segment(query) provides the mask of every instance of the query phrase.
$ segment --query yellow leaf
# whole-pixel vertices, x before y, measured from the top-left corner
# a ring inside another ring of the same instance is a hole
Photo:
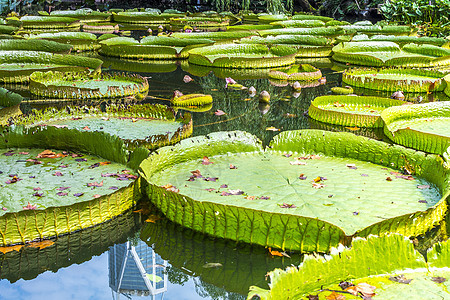
[[[354,127],[344,127],[347,129],[353,131],[359,130],[360,128],[356,126]]]
[[[19,252],[24,246],[25,245],[14,245],[12,246],[0,247],[0,253],[1,251],[4,255],[5,254],[9,252],[15,251]]]
[[[279,131],[281,130],[272,126],[271,127],[267,127],[266,130],[271,131]]]
[[[150,215],[146,221],[145,219],[145,222],[154,223],[158,220],[163,219],[160,216],[156,215]]]
[[[50,240],[41,240],[43,241],[35,242],[31,243],[27,245],[27,247],[38,248],[39,248],[39,250],[46,248],[53,245],[54,243],[54,241]]]

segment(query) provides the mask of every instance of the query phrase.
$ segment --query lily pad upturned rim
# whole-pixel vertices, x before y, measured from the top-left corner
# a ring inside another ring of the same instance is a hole
[[[105,73],[96,73],[90,74],[86,72],[57,72],[49,71],[47,72],[35,72],[30,75],[30,89],[31,93],[44,97],[55,98],[69,98],[78,99],[101,98],[110,98],[132,96],[140,98],[148,91],[149,85],[147,79],[137,74],[129,75],[122,73],[111,74]],[[108,86],[108,90],[103,94],[99,87],[87,88],[83,88],[74,86],[73,80],[80,80],[93,82],[103,80],[113,80],[122,81],[129,84],[122,87]],[[62,81],[66,82],[66,85],[56,84],[51,84],[54,82],[60,82]]]
[[[428,92],[443,91],[446,85],[443,79],[446,73],[436,70],[427,70],[415,68],[384,68],[380,69],[372,68],[349,68],[343,74],[342,81],[349,85],[371,89],[379,90],[392,91],[415,92]],[[396,79],[381,78],[373,77],[372,74],[381,74],[416,75],[431,77],[430,78],[421,80],[417,79],[400,78]],[[435,80],[431,80],[432,76]]]
[[[428,252],[426,261],[422,254],[415,250],[412,242],[404,236],[395,234],[384,236],[370,236],[364,239],[355,239],[352,244],[352,248],[338,247],[332,250],[331,257],[326,258],[310,255],[306,256],[302,264],[298,267],[289,267],[285,270],[276,269],[268,273],[270,281],[268,290],[255,286],[251,286],[247,299],[249,300],[256,296],[263,300],[295,299],[306,294],[314,292],[335,283],[377,275],[397,275],[403,272],[408,273],[415,270],[426,271],[432,271],[447,267],[443,262],[448,258],[450,245],[449,241],[435,244]]]
[[[88,228],[111,219],[121,214],[135,205],[140,196],[140,179],[135,181],[111,194],[66,206],[50,207],[43,210],[25,210],[18,212],[7,213],[0,218],[0,246],[20,244],[61,235]],[[69,131],[64,128],[46,127],[39,127],[27,128],[23,126],[2,127],[2,137],[0,141],[0,148],[40,148],[70,150],[99,156],[106,159],[127,165],[137,159],[137,164],[148,154],[148,150],[139,148],[132,153],[127,151],[123,141],[116,137],[99,132],[91,132]]]
[[[311,118],[322,122],[346,126],[369,127],[383,127],[383,122],[380,115],[359,114],[356,112],[334,111],[321,108],[320,105],[337,103],[344,105],[348,104],[353,105],[378,105],[386,107],[397,106],[407,103],[401,100],[370,96],[344,95],[326,95],[317,97],[312,101],[308,111],[308,113]]]
[[[436,133],[435,134],[414,129],[408,127],[404,128],[393,129],[397,121],[408,120],[421,119],[425,118],[429,119],[442,117],[450,119],[450,103],[445,101],[441,102],[433,102],[422,104],[417,104],[402,106],[388,108],[381,113],[381,117],[384,123],[384,133],[393,141],[398,144],[408,147],[427,152],[441,155],[445,155],[446,151],[450,155],[449,149],[450,145],[450,137]]]
[[[332,247],[353,237],[395,232],[410,236],[422,234],[441,221],[447,211],[446,200],[450,193],[449,170],[445,169],[441,158],[398,146],[393,146],[386,143],[362,137],[349,133],[338,133],[315,130],[282,131],[270,144],[271,149],[277,151],[317,154],[321,153],[328,156],[347,157],[399,169],[408,164],[416,173],[437,186],[443,196],[439,202],[426,210],[399,216],[373,224],[358,231],[353,236],[346,236],[342,229],[330,223],[316,219],[287,214],[273,213],[230,205],[224,205],[207,201],[199,202],[187,196],[170,191],[151,182],[152,175],[169,166],[203,157],[231,153],[261,151],[261,142],[246,132],[218,132],[206,136],[187,139],[174,146],[161,148],[141,163],[139,173],[149,183],[146,189],[149,198],[171,221],[200,232],[217,237],[253,244],[293,250],[326,252]],[[307,237],[301,224],[305,224],[308,229]],[[280,235],[280,231],[289,233],[289,238]],[[255,234],[251,228],[257,229]]]

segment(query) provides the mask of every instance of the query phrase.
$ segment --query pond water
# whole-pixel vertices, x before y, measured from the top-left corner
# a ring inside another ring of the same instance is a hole
[[[300,254],[290,253],[292,258],[271,256],[265,248],[239,244],[235,242],[213,239],[175,225],[161,217],[157,217],[157,212],[143,200],[140,212],[129,212],[105,224],[66,236],[59,237],[54,244],[44,248],[26,248],[0,255],[0,299],[170,299],[245,299],[250,284],[266,287],[265,274],[271,270],[299,264],[302,259]],[[216,131],[241,130],[254,134],[266,144],[280,131],[309,128],[351,132],[387,141],[381,130],[348,128],[321,123],[308,118],[306,114],[311,101],[317,96],[329,94],[331,87],[341,86],[340,68],[327,59],[316,60],[311,63],[320,68],[327,80],[326,84],[303,88],[299,94],[289,87],[262,78],[258,72],[251,71],[244,73],[196,68],[169,62],[156,64],[135,62],[125,63],[107,59],[104,65],[112,70],[123,70],[149,77],[149,96],[142,102],[168,104],[174,90],[179,90],[185,94],[194,93],[212,94],[214,102],[210,110],[203,112],[193,112],[194,136],[203,135]],[[254,86],[258,92],[265,90],[271,94],[271,105],[258,103],[257,96],[253,98],[245,91],[225,89],[225,77],[232,77],[246,87]],[[63,106],[72,102],[47,104],[31,96],[26,86],[4,86],[33,100],[21,106],[24,111],[51,106]],[[392,93],[355,89],[356,94],[388,96]],[[423,102],[448,99],[444,94],[425,95]],[[195,80],[189,83],[182,82],[186,74]],[[215,112],[221,109],[226,115],[217,116]],[[414,101],[419,94],[406,95]]]

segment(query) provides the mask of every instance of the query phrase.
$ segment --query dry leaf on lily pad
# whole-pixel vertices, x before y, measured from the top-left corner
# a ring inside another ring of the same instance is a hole
[[[408,279],[403,275],[399,275],[397,276],[389,277],[389,280],[400,283],[405,284],[409,284],[412,280],[413,279]]]
[[[53,245],[54,243],[54,241],[50,240],[41,240],[43,241],[35,242],[31,243],[26,246],[28,247],[35,248],[39,248],[39,250],[46,248]]]
[[[60,153],[56,153],[50,150],[45,150],[43,151],[37,155],[37,158],[55,158],[64,157],[67,156]]]
[[[366,298],[369,298],[374,296],[375,294],[374,290],[377,288],[366,283],[360,283],[354,286],[350,286],[344,290],[356,296],[358,296],[358,293],[361,293],[362,296]]]
[[[0,252],[4,254],[14,251],[20,252],[19,251],[25,246],[23,245],[14,245],[12,246],[0,247]]]
[[[438,283],[442,283],[446,281],[447,281],[447,279],[443,277],[432,277],[431,281],[432,280],[434,282]]]
[[[344,127],[347,129],[353,131],[359,130],[360,128],[356,126],[354,127]]]
[[[214,163],[212,162],[211,162],[207,156],[204,156],[202,160],[202,164],[204,165],[208,165]]]
[[[344,295],[337,293],[333,291],[330,295],[326,296],[325,299],[330,300],[343,300],[347,299]]]

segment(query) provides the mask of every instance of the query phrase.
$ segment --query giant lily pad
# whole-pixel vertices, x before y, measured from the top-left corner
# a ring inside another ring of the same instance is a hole
[[[393,42],[388,42],[369,41],[365,42],[351,42],[339,44],[333,48],[333,59],[340,62],[369,66],[387,66],[418,67],[428,67],[446,65],[450,64],[450,53],[439,53],[438,48],[443,52],[448,49],[427,45],[432,48],[414,46],[414,44],[407,44],[402,48],[397,44]]]
[[[240,30],[236,31],[216,32],[195,32],[191,33],[181,32],[176,32],[171,35],[173,37],[178,38],[199,39],[197,38],[206,39],[210,39],[215,41],[220,40],[231,39],[235,39],[247,37],[252,35],[254,34],[250,31],[246,30]]]
[[[31,74],[36,71],[49,70],[70,71],[90,69],[96,69],[100,68],[102,61],[98,59],[71,55],[54,54],[46,52],[36,51],[0,51],[0,82],[10,82],[8,83],[24,82],[28,81]]]
[[[42,112],[33,110],[33,114],[13,119],[11,122],[17,125],[25,125],[29,128],[39,126],[53,127],[66,129],[68,134],[71,132],[102,132],[119,138],[124,142],[127,149],[134,149],[141,146],[152,149],[166,145],[173,144],[192,134],[192,122],[191,115],[188,113],[177,119],[172,109],[162,105],[154,105],[147,104],[143,105],[111,105],[101,111],[93,107],[87,108],[68,107],[62,110],[48,109]]]
[[[443,79],[445,73],[434,70],[410,69],[385,68],[381,69],[367,68],[355,68],[346,70],[343,74],[342,80],[346,83],[357,87],[361,87],[371,89],[391,91],[416,92],[424,92],[443,91],[446,85]]]
[[[34,94],[46,97],[54,98],[77,99],[100,98],[111,98],[129,96],[134,96],[138,98],[143,98],[148,90],[148,83],[147,79],[139,75],[111,74],[91,74],[79,72],[50,72],[34,72],[30,77],[30,91]]]
[[[326,37],[310,35],[280,35],[263,37],[255,36],[240,39],[238,42],[241,43],[259,44],[276,45],[287,45],[293,47],[297,49],[296,57],[322,57],[331,56],[332,44],[332,39]]]
[[[46,33],[32,34],[27,36],[28,39],[41,39],[53,41],[72,45],[74,50],[84,51],[85,50],[95,50],[101,47],[97,42],[97,38],[95,34],[90,33],[86,32],[56,32],[54,33]]]
[[[194,46],[195,44],[212,43],[212,40],[198,39],[181,39],[165,37],[149,37],[144,39],[140,42],[130,38],[118,37],[105,40],[100,42],[101,46],[99,53],[105,56],[111,56],[132,59],[157,59],[170,60],[182,58],[187,58],[188,54],[184,49],[185,46]]]
[[[247,300],[257,296],[262,300],[276,299],[280,300],[287,299],[359,299],[363,296],[376,299],[446,299],[450,297],[448,290],[450,273],[447,268],[450,249],[449,241],[436,244],[428,253],[426,262],[422,255],[414,249],[412,242],[399,235],[380,237],[371,237],[354,241],[351,249],[346,248],[334,251],[333,255],[326,259],[307,256],[300,267],[289,267],[285,270],[276,269],[268,274],[270,278],[269,291],[258,287],[251,287]],[[342,297],[329,296],[333,291]],[[356,291],[355,296],[350,293]]]
[[[46,16],[24,16],[19,19],[22,23],[23,28],[28,29],[44,29],[75,28],[80,28],[80,23],[77,19],[68,17]]]
[[[350,236],[364,236],[375,233],[399,232],[409,236],[423,233],[443,219],[446,209],[446,199],[449,193],[449,173],[439,157],[422,153],[347,133],[336,133],[313,130],[284,131],[272,141],[269,148],[264,150],[254,136],[240,132],[221,132],[185,140],[173,147],[163,147],[141,163],[142,176],[149,184],[146,188],[149,198],[170,220],[195,230],[215,236],[265,246],[304,251],[327,251]],[[403,175],[399,168],[405,168],[415,175]]]
[[[181,17],[171,18],[170,20],[170,24],[173,25],[178,26],[182,26],[189,25],[187,26],[206,27],[211,27],[228,26],[230,22],[230,18],[226,17],[224,18],[219,16],[217,17]]]
[[[152,11],[146,11],[142,12],[118,12],[117,14],[113,14],[113,20],[116,22],[139,24],[160,24],[169,23],[170,18],[183,16],[183,13],[159,13]]]
[[[336,96],[332,95],[330,96],[322,96],[315,98],[312,102],[308,112],[310,117],[319,121],[338,125],[364,127],[383,127],[383,123],[380,116],[382,111],[389,107],[406,104],[402,100],[368,96],[356,96],[346,95]]]
[[[0,40],[0,50],[21,50],[36,51],[40,51],[56,53],[69,53],[73,46],[53,41],[49,41],[33,40],[28,41],[28,40],[9,39],[7,40]]]
[[[220,45],[208,46],[189,50],[189,63],[200,65],[216,67],[245,69],[246,68],[264,68],[294,64],[296,49],[286,46],[277,46],[269,47],[264,45],[252,44],[218,44]]]
[[[288,68],[283,68],[271,69],[269,72],[269,78],[284,80],[312,81],[316,80],[322,77],[322,74],[320,70],[308,64],[302,64],[298,65],[294,65]]]
[[[356,42],[356,41],[360,42],[365,41],[387,41],[394,42],[400,45],[411,43],[420,44],[430,44],[438,46],[442,46],[449,41],[444,38],[432,37],[424,36],[420,37],[416,36],[406,36],[384,35],[376,35],[369,37],[364,34],[360,34],[362,35],[357,35],[352,38],[352,41]]]
[[[4,127],[1,143],[4,154],[0,156],[2,168],[2,187],[0,227],[0,245],[7,245],[52,237],[90,227],[108,220],[122,213],[134,205],[139,195],[138,189],[134,185],[135,176],[126,166],[130,155],[121,140],[116,137],[97,132],[70,132],[65,128],[45,127],[26,128],[22,126]]]
[[[91,9],[87,8],[81,8],[83,9],[69,10],[56,10],[51,12],[49,16],[56,17],[68,17],[80,20],[84,23],[89,22],[93,22],[106,21],[110,19],[111,15],[111,14],[104,12],[95,11]]]
[[[387,136],[396,143],[419,150],[439,154],[443,154],[450,145],[450,102],[431,102],[424,104],[416,104],[407,106],[395,107],[390,108],[382,112],[381,116],[385,124],[384,131]]]
[[[325,36],[335,36],[340,35],[345,33],[341,27],[337,26],[331,26],[329,27],[303,28],[288,28],[276,29],[258,30],[258,35],[265,37],[270,35],[274,36],[281,35],[302,35]]]

